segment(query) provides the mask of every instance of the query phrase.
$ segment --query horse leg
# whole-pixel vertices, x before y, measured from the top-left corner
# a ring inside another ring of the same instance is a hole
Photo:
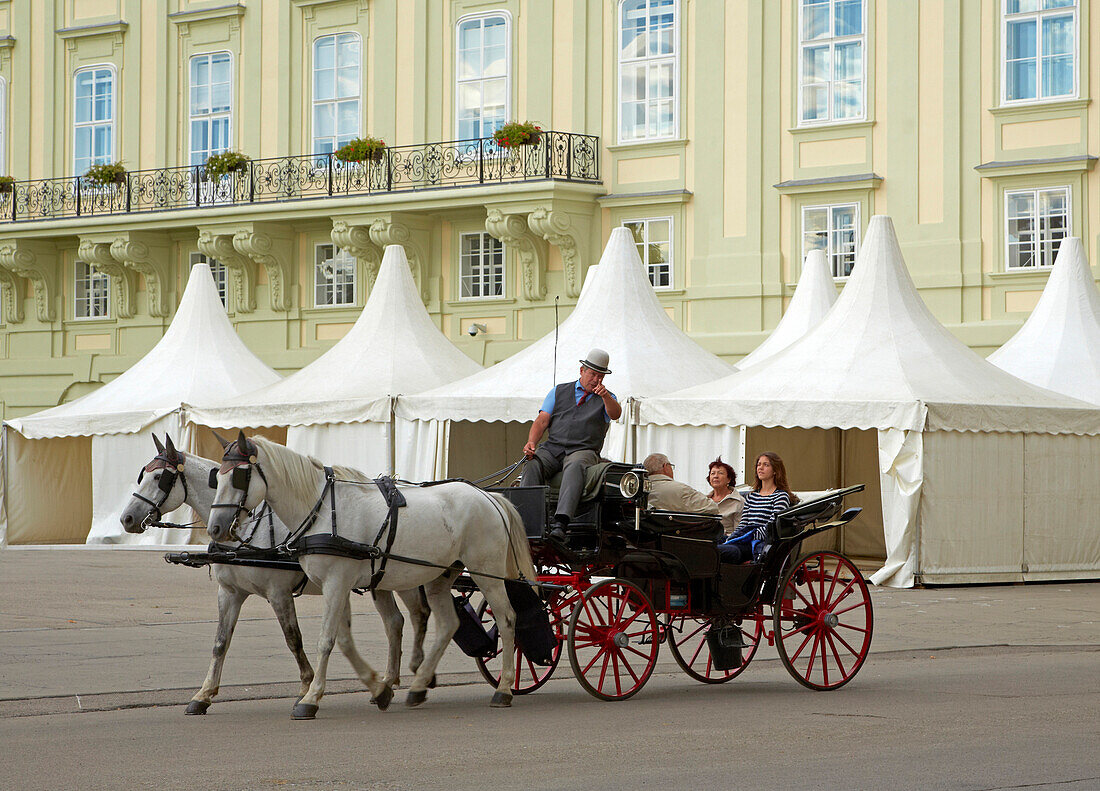
[[[303,640],[296,614],[296,609],[293,598],[287,591],[283,590],[271,594],[268,599],[283,633],[287,645],[296,660],[300,675],[300,682],[299,699],[305,694],[314,677],[314,671],[304,650]]]
[[[413,642],[410,664],[410,670],[415,674],[424,660],[424,646],[430,609],[427,604],[422,587],[410,590],[400,591],[398,595],[405,605],[413,624],[414,629]],[[434,674],[429,683],[429,688],[435,688],[436,682]]]
[[[212,660],[205,680],[188,705],[185,712],[190,715],[200,715],[205,714],[219,690],[220,679],[226,655],[243,603],[249,594],[219,585],[218,597],[219,619],[212,654]]]
[[[387,686],[392,688],[397,686],[400,681],[400,663],[402,648],[402,636],[404,619],[396,603],[392,592],[387,590],[372,591],[375,606],[381,618],[388,642],[389,648],[386,674],[383,678],[383,683]]]
[[[322,590],[324,609],[318,643],[318,663],[313,680],[307,692],[293,708],[291,716],[295,719],[313,719],[319,707],[319,702],[324,694],[328,664],[342,623],[347,623],[350,591],[357,577],[358,563],[333,558],[330,574],[323,579]],[[374,672],[364,661],[363,665],[365,674],[360,676],[376,698],[384,688],[377,680]]]
[[[386,710],[393,696],[392,685],[383,680],[379,687],[371,687],[375,673],[358,651],[352,637],[351,626],[351,610],[349,597],[336,635],[337,645],[352,666],[360,680],[373,692],[369,702],[378,706],[380,710]],[[401,632],[401,627],[398,623],[396,634],[396,640],[398,647],[396,663],[391,657],[391,667],[399,667]],[[391,642],[391,654],[394,639],[387,626],[387,634]],[[397,609],[391,598],[390,603],[395,611]],[[402,617],[398,611],[398,618]],[[376,693],[376,689],[382,690]]]
[[[435,624],[435,643],[428,648],[424,660],[419,667],[412,683],[406,699],[406,705],[411,707],[420,705],[425,701],[429,684],[434,679],[436,667],[459,625],[458,617],[451,602],[449,577],[440,577],[425,585],[424,588]]]
[[[510,707],[513,696],[512,690],[515,679],[515,664],[514,660],[516,616],[511,604],[503,581],[473,575],[492,611],[501,641],[502,672],[500,681],[491,701],[491,707]]]

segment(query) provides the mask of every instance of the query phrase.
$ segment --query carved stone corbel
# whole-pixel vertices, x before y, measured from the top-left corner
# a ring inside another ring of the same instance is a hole
[[[7,240],[0,245],[0,283],[3,287],[3,299],[5,314],[10,322],[17,323],[24,319],[23,300],[25,296],[25,288],[20,278],[27,278],[33,285],[37,318],[43,322],[52,322],[57,318],[56,303],[59,279],[58,254],[54,243],[25,240]]]
[[[334,244],[341,249],[345,250],[357,259],[363,267],[366,275],[366,284],[368,293],[372,289],[377,276],[381,261],[382,253],[382,248],[371,239],[370,224],[354,224],[341,220],[334,220],[330,236]]]
[[[99,271],[109,276],[111,280],[115,313],[120,318],[129,318],[133,316],[136,302],[136,279],[134,271],[123,265],[112,256],[111,251],[113,241],[103,241],[87,238],[81,238],[78,249],[78,259],[93,266]]]
[[[199,251],[209,258],[215,259],[225,266],[230,276],[230,285],[233,297],[234,310],[241,313],[249,313],[255,310],[256,263],[249,257],[238,252],[233,244],[234,234],[211,229],[200,229],[197,244]]]
[[[170,244],[168,239],[159,235],[137,232],[131,232],[117,237],[110,243],[110,255],[116,261],[129,268],[142,274],[145,279],[149,315],[159,317],[166,317],[171,314],[172,305],[168,294],[173,290],[174,278],[174,270],[170,258]]]
[[[534,208],[527,218],[528,226],[534,231],[560,250],[564,269],[566,294],[571,297],[579,296],[583,278],[582,265],[582,252],[589,243],[589,229],[591,217],[545,206]]]
[[[489,234],[517,252],[520,269],[520,277],[524,298],[533,301],[542,300],[546,294],[546,278],[547,258],[543,238],[531,232],[523,215],[503,212],[496,208],[490,208],[487,213],[485,228]]]
[[[253,223],[244,227],[238,227],[233,236],[232,244],[236,251],[265,267],[269,283],[271,308],[276,311],[289,311],[293,305],[294,269],[292,265],[294,240],[291,234],[272,224],[264,223]]]
[[[426,239],[422,239],[421,229],[415,229],[407,223],[388,217],[376,217],[370,223],[370,238],[380,249],[390,244],[398,244],[404,247],[413,277],[423,301],[427,304],[430,297],[428,286],[428,264]]]

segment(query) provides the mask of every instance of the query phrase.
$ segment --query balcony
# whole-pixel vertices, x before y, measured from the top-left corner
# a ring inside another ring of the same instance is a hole
[[[532,181],[599,182],[599,137],[552,131],[544,132],[537,144],[503,149],[489,138],[389,147],[378,161],[345,164],[331,154],[287,157],[254,160],[243,170],[214,180],[207,178],[201,165],[128,172],[123,183],[98,186],[81,177],[14,182],[11,191],[0,195],[0,224],[57,219],[133,214],[199,208],[212,208],[335,197],[361,196]]]

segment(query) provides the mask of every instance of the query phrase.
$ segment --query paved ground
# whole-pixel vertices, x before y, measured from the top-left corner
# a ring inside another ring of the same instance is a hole
[[[813,694],[793,682],[766,646],[742,678],[721,687],[700,686],[666,663],[637,697],[619,704],[601,704],[583,693],[564,667],[544,689],[505,711],[488,709],[489,691],[458,651],[449,652],[441,667],[442,688],[432,692],[424,709],[408,710],[398,703],[384,714],[368,706],[342,657],[333,661],[331,693],[323,702],[318,721],[290,722],[288,713],[296,687],[294,666],[264,601],[246,603],[223,681],[222,694],[206,718],[184,718],[182,709],[205,673],[214,626],[214,585],[203,571],[166,566],[159,554],[145,551],[5,551],[0,559],[0,790],[46,788],[268,789],[563,788],[795,787],[1100,790],[1100,584],[1070,583],[873,592],[876,622],[872,656],[858,677],[841,692]],[[382,663],[385,645],[369,602],[359,601],[355,633],[365,655]],[[298,606],[310,653],[319,623],[319,598],[303,597]]]

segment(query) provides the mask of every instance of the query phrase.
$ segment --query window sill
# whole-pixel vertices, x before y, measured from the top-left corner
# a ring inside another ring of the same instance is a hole
[[[661,288],[653,287],[653,291],[659,299],[666,296],[675,296],[677,297],[686,295],[686,289],[682,288]]]
[[[995,272],[991,272],[985,273],[989,278],[995,281],[1002,280],[1012,280],[1025,279],[1031,276],[1048,276],[1052,270],[1054,266],[1035,266],[1031,267],[1023,267]]]
[[[480,306],[487,305],[491,306],[504,305],[511,305],[516,303],[516,298],[498,297],[475,297],[448,301],[444,303],[447,307],[455,308]]]
[[[616,144],[607,146],[607,150],[613,153],[636,151],[640,149],[655,150],[680,150],[685,149],[690,140],[684,138],[666,138],[664,139],[651,139]]]
[[[76,327],[86,327],[90,325],[100,326],[117,324],[116,318],[112,316],[106,316],[104,317],[74,317],[63,320],[62,325],[65,329],[71,326]]]
[[[989,108],[988,112],[996,116],[1007,116],[1020,115],[1038,112],[1055,113],[1061,111],[1074,111],[1084,109],[1092,102],[1088,97],[1067,99],[1062,98],[1009,103],[997,107]]]
[[[340,305],[328,305],[305,307],[301,309],[302,316],[320,316],[331,315],[340,311],[353,311],[357,313],[361,312],[362,306],[355,304],[342,304]]]
[[[787,129],[787,132],[794,135],[801,135],[810,133],[837,130],[849,131],[860,130],[869,130],[876,124],[875,120],[862,119],[857,121],[847,121],[825,122],[801,125]]]

